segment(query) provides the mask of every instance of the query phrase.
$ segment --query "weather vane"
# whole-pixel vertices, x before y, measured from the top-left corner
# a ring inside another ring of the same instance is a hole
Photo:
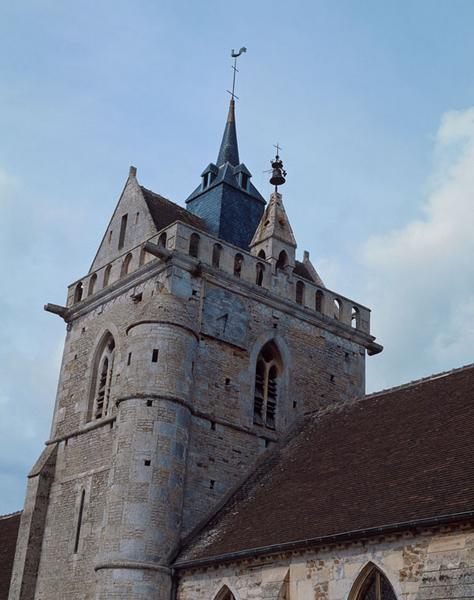
[[[235,52],[232,48],[231,57],[234,58],[234,65],[232,66],[233,72],[233,76],[232,91],[227,90],[227,91],[231,96],[233,101],[235,97],[236,98],[239,99],[238,98],[235,94],[235,88],[236,74],[238,71],[236,64],[237,66],[237,58],[247,51],[247,47],[243,47],[237,52]]]
[[[276,154],[275,158],[271,162],[272,170],[272,175],[270,179],[270,183],[275,186],[275,193],[279,192],[278,191],[278,185],[282,185],[285,183],[287,174],[283,167],[283,163],[280,158],[279,153],[282,148],[279,145],[279,143],[273,146],[276,148]]]

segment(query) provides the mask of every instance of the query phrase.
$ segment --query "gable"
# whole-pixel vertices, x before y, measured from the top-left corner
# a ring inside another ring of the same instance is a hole
[[[120,256],[125,254],[133,248],[138,246],[157,232],[155,224],[143,195],[142,190],[135,176],[135,170],[131,168],[129,176],[104,235],[96,255],[90,268],[90,272],[97,270]]]
[[[184,208],[156,193],[140,185],[137,180],[135,168],[131,167],[130,174],[102,240],[89,272],[95,271],[140,245],[162,229],[179,220],[192,226],[206,231],[206,227],[201,219]]]

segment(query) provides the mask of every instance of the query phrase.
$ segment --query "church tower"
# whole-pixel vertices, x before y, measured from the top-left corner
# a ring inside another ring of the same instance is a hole
[[[295,258],[296,242],[278,190],[271,195],[268,206],[250,181],[250,171],[239,160],[233,98],[217,162],[204,169],[201,185],[187,198],[187,210],[140,185],[133,167],[88,273],[68,287],[66,306],[48,304],[45,308],[65,320],[67,330],[51,436],[29,475],[9,600],[171,600],[173,583],[172,561],[183,541],[250,472],[261,454],[271,451],[309,411],[365,394],[365,356],[382,350],[370,333],[370,309],[326,288],[306,254],[302,263]]]

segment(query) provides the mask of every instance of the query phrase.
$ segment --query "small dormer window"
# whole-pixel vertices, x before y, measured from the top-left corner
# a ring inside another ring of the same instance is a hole
[[[215,174],[212,170],[205,172],[202,177],[203,180],[202,187],[203,190],[209,187],[214,180],[216,175]]]
[[[243,190],[248,190],[249,178],[249,176],[245,173],[241,172],[240,177],[240,182],[241,188],[245,189]]]

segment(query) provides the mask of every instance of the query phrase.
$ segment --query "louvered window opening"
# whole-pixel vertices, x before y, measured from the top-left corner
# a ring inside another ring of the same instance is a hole
[[[107,344],[100,359],[94,405],[94,418],[99,419],[107,415],[109,410],[110,393],[112,381],[115,344],[113,338]]]
[[[279,369],[275,350],[272,346],[267,344],[262,350],[257,361],[255,380],[254,409],[254,424],[261,426],[265,426],[271,429],[275,429],[278,389],[278,381]]]

